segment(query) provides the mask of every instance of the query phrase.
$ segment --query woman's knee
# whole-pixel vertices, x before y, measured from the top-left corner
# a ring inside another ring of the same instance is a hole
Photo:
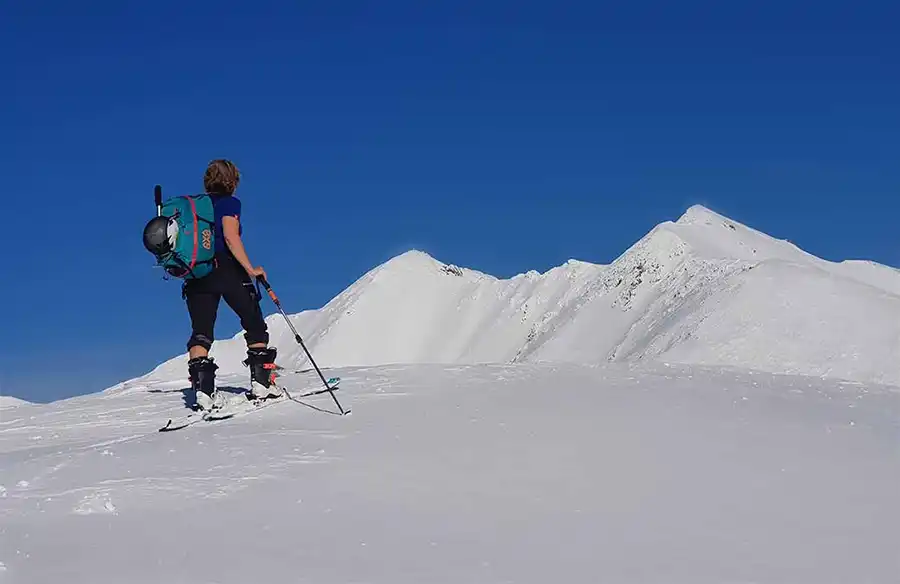
[[[268,345],[269,336],[263,320],[263,328],[249,328],[245,327],[245,331],[244,337],[247,345],[260,344]]]
[[[189,352],[194,346],[204,347],[208,352],[211,348],[213,340],[211,336],[203,333],[193,332],[187,343],[187,348]]]

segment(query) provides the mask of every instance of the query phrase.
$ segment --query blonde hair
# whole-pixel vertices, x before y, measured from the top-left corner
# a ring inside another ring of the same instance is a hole
[[[204,187],[207,193],[216,194],[232,195],[237,188],[240,181],[240,173],[236,166],[230,161],[225,159],[217,159],[211,161],[206,170],[204,178]]]

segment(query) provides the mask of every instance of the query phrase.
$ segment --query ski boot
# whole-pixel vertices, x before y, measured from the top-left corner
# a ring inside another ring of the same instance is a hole
[[[277,350],[274,346],[266,348],[247,348],[247,358],[243,363],[251,368],[251,399],[262,400],[281,396],[284,391],[275,384],[275,362]]]
[[[198,408],[206,411],[222,407],[224,404],[224,397],[219,394],[215,386],[215,372],[218,367],[213,360],[207,357],[198,357],[188,361],[188,366],[192,388],[195,393],[195,403]]]

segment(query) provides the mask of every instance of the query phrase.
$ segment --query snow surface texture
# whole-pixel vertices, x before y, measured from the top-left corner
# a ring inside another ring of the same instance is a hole
[[[444,263],[418,251],[407,252],[368,272],[323,308],[290,316],[319,364],[332,367],[403,363],[467,364],[552,361],[594,364],[651,360],[675,363],[723,366],[900,385],[900,271],[869,262],[829,262],[699,206],[693,206],[677,221],[660,224],[608,266],[572,260],[543,274],[532,271],[506,280]],[[311,366],[279,313],[268,318],[281,366],[295,370]],[[215,343],[212,353],[226,372],[239,372],[246,352],[242,333]],[[166,380],[185,373],[186,355],[180,355],[149,373],[142,381]]]
[[[0,409],[11,408],[30,404],[30,402],[12,396],[0,395]]]
[[[94,395],[3,412],[0,436],[0,582],[121,584],[281,582],[419,584],[474,582],[759,583],[896,583],[900,578],[900,400],[896,388],[762,373],[716,371],[692,366],[511,364],[507,365],[418,365],[339,369],[342,403],[353,410],[347,417],[331,416],[289,401],[243,417],[161,434],[155,431],[169,416],[184,413],[183,382],[134,385],[128,393]],[[284,385],[300,389],[316,387],[315,375],[288,373]],[[334,408],[328,394],[307,399],[310,406]],[[222,379],[236,386],[244,376]]]

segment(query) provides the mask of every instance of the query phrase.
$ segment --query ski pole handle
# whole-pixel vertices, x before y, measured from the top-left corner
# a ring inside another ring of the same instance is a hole
[[[155,185],[154,192],[155,199],[155,203],[157,208],[158,216],[161,216],[162,200],[161,185]]]
[[[257,281],[264,287],[271,298],[276,305],[280,305],[279,301],[277,297],[269,284],[264,276],[257,276]]]

